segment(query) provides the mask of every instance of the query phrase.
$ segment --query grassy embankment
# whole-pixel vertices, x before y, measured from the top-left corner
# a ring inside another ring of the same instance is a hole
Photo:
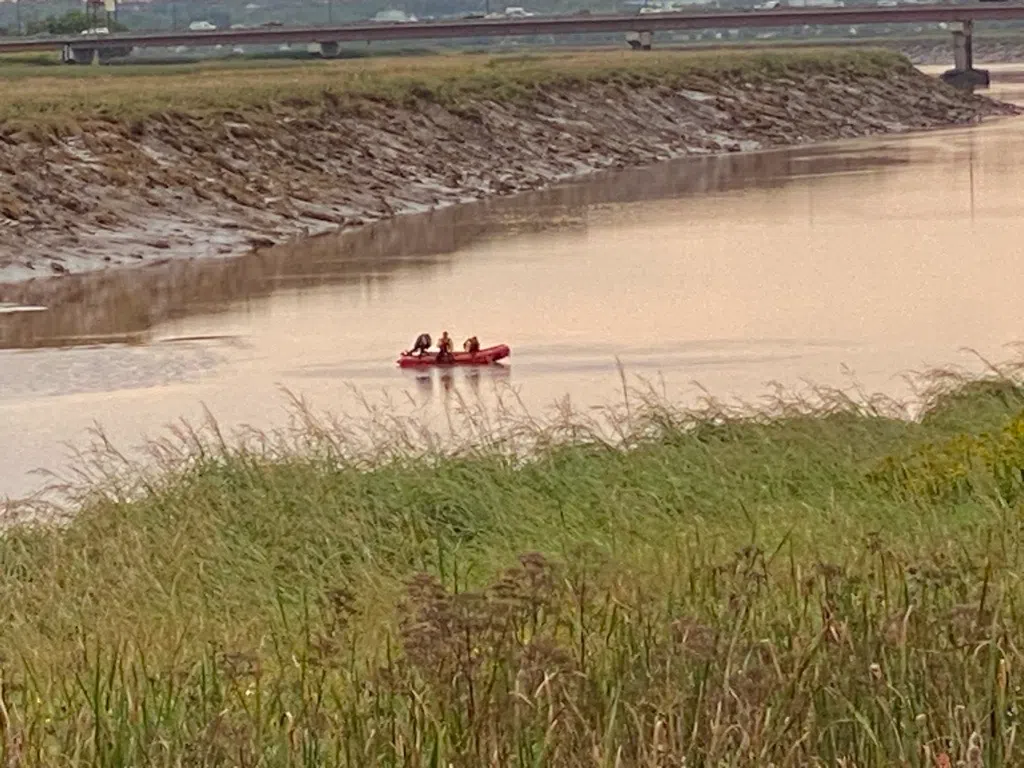
[[[192,65],[42,68],[28,64],[5,65],[0,86],[0,121],[8,132],[16,129],[70,131],[91,120],[130,121],[157,117],[170,111],[199,116],[230,114],[249,110],[315,108],[327,100],[357,103],[364,100],[400,104],[427,99],[449,106],[475,99],[513,100],[527,98],[533,89],[553,86],[574,87],[590,82],[624,82],[639,85],[699,84],[702,79],[739,78],[750,81],[801,73],[878,74],[911,66],[896,53],[873,51],[808,50],[709,53],[656,52],[640,55],[624,51],[514,56],[461,55],[308,62],[212,62]]]
[[[1022,633],[1024,390],[1004,380],[930,398],[924,417],[911,422],[833,396],[827,408],[793,405],[747,417],[683,413],[637,401],[613,419],[630,450],[587,437],[586,421],[567,417],[546,427],[519,420],[518,444],[532,443],[529,461],[495,439],[453,455],[409,453],[398,425],[382,425],[392,439],[370,463],[348,459],[346,429],[305,419],[285,442],[229,451],[215,436],[186,436],[160,474],[119,466],[63,529],[15,529],[0,543],[0,666],[3,676],[0,741],[7,765],[408,765],[413,766],[928,765],[943,752],[972,766],[1020,765],[1024,752],[1018,733]]]

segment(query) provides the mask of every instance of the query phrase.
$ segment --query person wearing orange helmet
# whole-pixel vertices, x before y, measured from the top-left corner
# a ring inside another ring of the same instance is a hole
[[[454,358],[452,353],[453,347],[453,343],[446,329],[438,341],[438,347],[437,362],[452,362]]]

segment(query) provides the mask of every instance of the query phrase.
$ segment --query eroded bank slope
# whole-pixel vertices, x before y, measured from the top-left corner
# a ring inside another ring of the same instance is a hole
[[[233,253],[337,227],[354,226],[407,211],[534,188],[599,169],[639,165],[682,155],[742,150],[970,123],[988,116],[1014,113],[1013,107],[951,89],[917,71],[897,55],[873,51],[801,52],[707,57],[671,53],[649,57],[600,54],[542,58],[446,57],[448,62],[408,63],[394,72],[376,64],[334,64],[270,71],[183,73],[163,77],[115,75],[66,82],[80,93],[65,103],[25,91],[22,111],[5,121],[0,150],[0,281],[120,264]]]

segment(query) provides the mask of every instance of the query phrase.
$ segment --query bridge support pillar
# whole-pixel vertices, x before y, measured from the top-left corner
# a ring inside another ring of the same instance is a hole
[[[80,46],[64,45],[62,52],[61,59],[63,63],[76,64],[91,64],[99,60],[98,50],[94,48]]]
[[[637,32],[626,32],[626,39],[627,42],[633,50],[651,50],[653,34],[651,31],[641,31]]]
[[[339,55],[339,42],[319,42],[319,53],[322,58],[333,58]]]
[[[990,79],[988,70],[975,69],[973,65],[973,21],[967,21],[960,24],[953,30],[954,68],[943,73],[941,77],[943,81],[955,87],[973,91],[976,87],[989,87]]]

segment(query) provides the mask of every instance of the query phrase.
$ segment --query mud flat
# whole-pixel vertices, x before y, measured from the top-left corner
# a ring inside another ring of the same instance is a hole
[[[604,53],[516,57],[459,56],[236,68],[214,66],[166,69],[125,68],[46,75],[23,71],[0,86],[0,283],[169,259],[231,255],[333,229],[355,227],[397,214],[527,190],[604,169],[637,166],[679,156],[739,151],[970,123],[1016,110],[983,97],[956,92],[915,70],[904,57],[883,51],[805,51],[714,54]]]

